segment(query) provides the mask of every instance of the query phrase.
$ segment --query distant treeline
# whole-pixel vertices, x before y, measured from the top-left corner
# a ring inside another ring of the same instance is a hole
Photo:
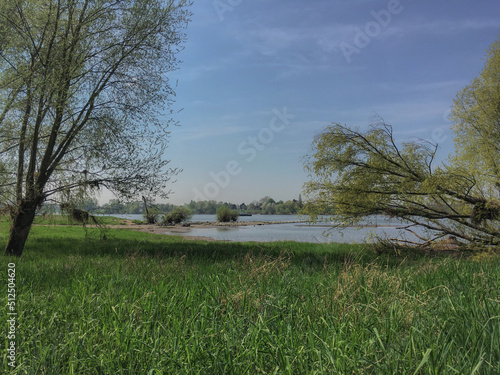
[[[303,206],[300,194],[298,199],[284,201],[282,200],[276,201],[272,198],[267,196],[247,204],[245,203],[238,204],[212,200],[195,202],[195,201],[180,206],[166,203],[148,204],[148,210],[153,209],[156,213],[161,214],[169,213],[177,207],[185,207],[191,210],[192,214],[216,214],[217,209],[221,206],[225,206],[244,214],[277,214],[282,215],[293,214],[297,214]],[[97,200],[91,198],[78,205],[80,209],[96,214],[144,214],[145,210],[144,202],[140,201],[124,202],[117,199],[111,199],[109,202],[99,206]],[[58,212],[57,206],[44,206],[44,212]]]

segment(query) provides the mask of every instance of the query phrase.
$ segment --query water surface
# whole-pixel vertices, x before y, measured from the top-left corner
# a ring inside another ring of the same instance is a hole
[[[320,243],[353,243],[370,242],[374,236],[404,239],[416,240],[416,238],[400,228],[405,224],[398,219],[391,218],[381,215],[374,215],[363,220],[360,227],[352,227],[340,229],[331,227],[332,223],[328,222],[318,223],[322,225],[311,225],[306,222],[307,217],[295,215],[254,215],[240,217],[239,221],[245,222],[288,221],[297,221],[293,223],[239,226],[224,227],[188,228],[184,235],[207,237],[219,240],[248,242],[247,241],[265,242],[276,241],[290,241]],[[193,215],[191,222],[216,222],[216,215]],[[142,215],[112,215],[121,218],[142,220]],[[173,232],[166,230],[165,234],[173,234]],[[328,217],[322,217],[325,221]]]

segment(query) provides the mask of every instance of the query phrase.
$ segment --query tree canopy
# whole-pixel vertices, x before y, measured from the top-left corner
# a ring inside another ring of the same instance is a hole
[[[491,187],[500,184],[500,40],[496,40],[487,52],[487,57],[485,65],[480,75],[458,93],[453,106],[453,110],[450,118],[453,122],[453,129],[456,135],[454,139],[457,151],[452,164],[466,168],[482,182],[486,184],[483,188]]]
[[[0,5],[0,192],[3,202],[9,202],[15,207],[11,234],[6,253],[20,255],[37,209],[46,200],[76,191],[80,193],[103,187],[127,197],[137,196],[146,191],[150,194],[165,194],[169,180],[176,170],[169,168],[165,156],[172,111],[164,113],[170,106],[174,92],[167,74],[177,67],[176,53],[181,49],[185,36],[182,30],[188,22],[189,14],[186,0],[50,0],[4,0]]]
[[[488,59],[479,77],[457,94],[452,110],[453,129],[458,152],[445,163],[434,165],[438,145],[421,140],[397,143],[391,127],[381,120],[365,131],[334,123],[314,139],[312,154],[305,157],[305,166],[312,180],[305,184],[307,199],[305,211],[315,219],[318,212],[334,207],[333,219],[341,225],[354,224],[369,215],[382,213],[405,220],[409,223],[406,228],[428,243],[451,234],[465,244],[500,245],[500,97],[500,42],[496,41],[488,52]],[[419,225],[429,230],[425,236],[412,230]]]

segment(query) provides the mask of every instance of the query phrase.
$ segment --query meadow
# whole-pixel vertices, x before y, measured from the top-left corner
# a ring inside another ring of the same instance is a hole
[[[1,308],[3,338],[7,336],[7,272],[9,263],[15,262],[17,323],[16,332],[16,369],[8,367],[7,350],[3,350],[0,372],[22,374],[300,374],[500,374],[500,256],[487,252],[461,256],[446,254],[431,256],[414,252],[378,252],[368,245],[314,244],[287,242],[261,243],[240,243],[187,240],[177,236],[156,235],[117,229],[108,229],[106,242],[100,239],[97,230],[71,226],[55,219],[33,228],[21,259],[1,257]],[[4,218],[0,223],[0,247],[5,247],[9,225]]]

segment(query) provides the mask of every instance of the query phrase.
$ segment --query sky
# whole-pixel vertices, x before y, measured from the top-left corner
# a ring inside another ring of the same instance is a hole
[[[408,0],[194,0],[185,48],[178,56],[182,62],[170,78],[176,92],[173,117],[180,124],[171,128],[170,143],[166,157],[171,160],[171,167],[182,168],[182,172],[173,178],[172,193],[166,202],[176,204],[211,199],[241,204],[269,196],[277,200],[297,199],[308,177],[303,166],[303,157],[311,152],[312,139],[334,121],[364,130],[379,116],[392,126],[397,140],[425,139],[439,144],[439,159],[444,160],[453,150],[453,138],[448,117],[456,93],[479,74],[484,64],[487,49],[500,35],[500,2],[492,0],[450,0],[446,1]]]

